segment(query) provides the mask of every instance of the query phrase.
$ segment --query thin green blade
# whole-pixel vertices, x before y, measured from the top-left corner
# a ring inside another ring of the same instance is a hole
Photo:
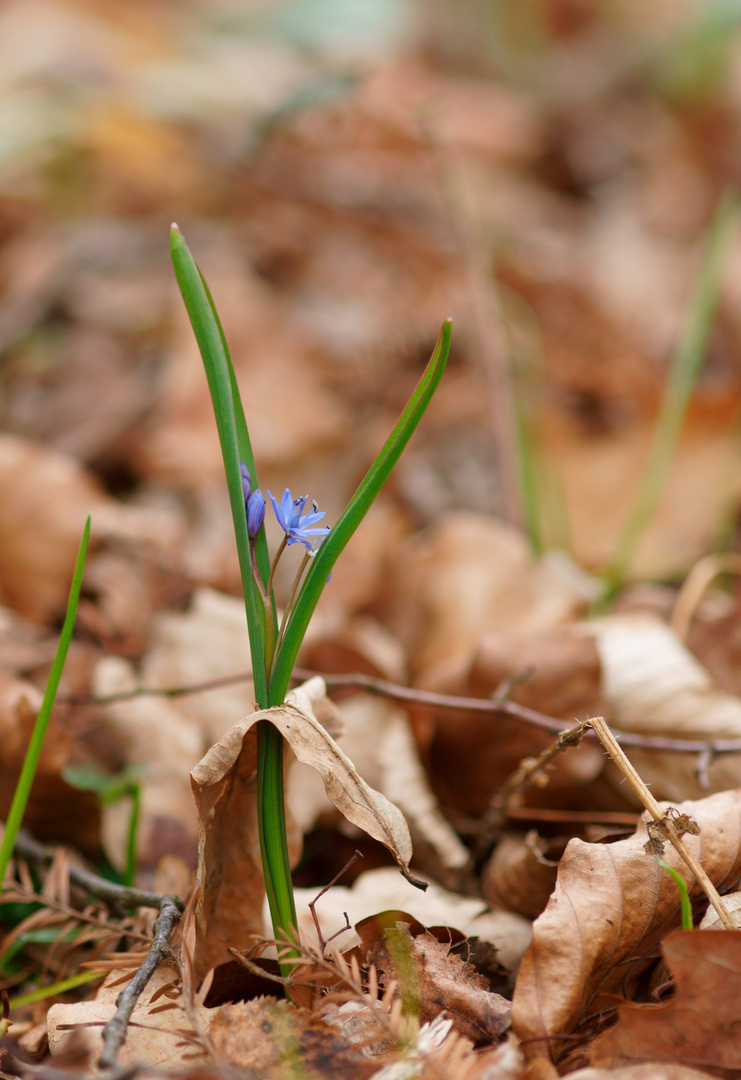
[[[211,396],[221,448],[234,526],[250,641],[255,693],[260,708],[267,706],[267,683],[262,640],[264,611],[257,595],[251,571],[247,529],[240,469],[240,452],[243,451],[255,485],[258,478],[241,407],[242,445],[240,450],[230,361],[227,356],[222,331],[201,274],[177,226],[171,228],[171,255],[176,277],[200,350]]]
[[[337,522],[322,543],[312,563],[290,619],[275,665],[269,688],[269,703],[274,706],[283,702],[297,653],[311,617],[334,564],[360,523],[388,477],[424,413],[441,378],[449,355],[451,335],[451,321],[447,320],[443,325],[435,349],[424,373],[406,407],[382,449]]]
[[[65,618],[41,707],[36,719],[6,822],[0,853],[0,887],[3,882],[27,805],[51,714],[74,628],[79,601],[86,556],[89,542],[91,521],[89,516],[85,525],[76,560],[68,600]]]

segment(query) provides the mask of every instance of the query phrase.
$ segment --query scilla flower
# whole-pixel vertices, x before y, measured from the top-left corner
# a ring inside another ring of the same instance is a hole
[[[276,517],[286,536],[286,541],[288,545],[299,543],[303,544],[308,552],[313,554],[315,541],[313,537],[325,537],[331,530],[326,526],[316,528],[312,527],[325,516],[325,512],[318,512],[316,505],[312,500],[313,511],[302,513],[309,496],[293,499],[290,491],[287,487],[279,504],[275,497],[268,491]]]

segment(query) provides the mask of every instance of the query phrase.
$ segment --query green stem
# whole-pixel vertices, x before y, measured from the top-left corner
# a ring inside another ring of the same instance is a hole
[[[269,721],[260,721],[257,726],[258,770],[258,823],[264,876],[273,925],[277,936],[281,931],[292,940],[297,941],[297,921],[286,832],[283,766],[283,736]],[[282,973],[286,976],[291,973],[294,965],[288,964]]]
[[[280,651],[281,646],[289,619],[290,614],[294,605],[299,586],[307,565],[312,556],[311,552],[307,550],[297,572],[289,598],[284,610],[279,629],[277,641],[276,650]]]

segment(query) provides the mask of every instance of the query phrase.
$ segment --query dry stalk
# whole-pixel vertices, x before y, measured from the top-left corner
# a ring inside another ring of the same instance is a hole
[[[671,814],[666,812],[649,791],[646,785],[628,759],[604,719],[600,717],[587,721],[588,725],[592,728],[608,754],[628,782],[639,799],[655,821],[660,824],[664,833],[687,866],[695,876],[697,882],[718,914],[723,926],[730,930],[736,930],[717,890],[699,862],[687,847],[680,835]]]
[[[491,841],[493,832],[500,827],[509,816],[512,803],[514,799],[532,785],[545,785],[547,781],[544,771],[560,753],[564,753],[570,748],[577,746],[589,728],[586,722],[579,722],[572,727],[561,732],[556,741],[535,757],[524,758],[506,780],[492,798],[482,819],[484,829],[479,839],[479,843],[482,847]]]

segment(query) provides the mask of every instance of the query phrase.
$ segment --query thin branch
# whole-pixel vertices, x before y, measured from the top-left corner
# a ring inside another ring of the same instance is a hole
[[[477,840],[479,848],[483,849],[491,841],[493,832],[500,827],[510,815],[511,804],[515,797],[532,785],[548,781],[543,775],[545,769],[558,755],[578,745],[581,740],[588,732],[588,722],[580,722],[559,734],[557,740],[535,757],[524,758],[491,799],[482,819],[483,829]]]
[[[117,903],[126,908],[144,907],[162,909],[163,900],[171,900],[176,906],[178,911],[183,911],[183,903],[177,898],[117,884],[70,864],[68,870],[70,881],[103,902]],[[55,849],[40,843],[24,830],[19,830],[14,849],[15,853],[25,859],[44,864],[51,864],[55,855]]]
[[[160,963],[170,956],[170,940],[179,920],[183,906],[177,898],[164,894],[159,905],[160,915],[154,924],[154,937],[149,952],[134,977],[118,997],[116,1003],[116,1013],[105,1025],[102,1030],[103,1048],[98,1064],[101,1069],[111,1069],[115,1067],[118,1052],[124,1041],[129,1021],[137,1001]]]
[[[438,693],[404,686],[382,679],[360,673],[344,674],[332,674],[296,667],[291,680],[298,683],[318,674],[323,678],[329,691],[342,689],[359,690],[410,705],[477,713],[492,716],[503,713],[518,719],[547,733],[558,736],[572,726],[567,722],[507,700],[476,698]],[[741,739],[685,739],[666,736],[648,736],[613,728],[620,738],[623,745],[663,752],[701,754],[710,754],[712,758],[731,753],[741,753]],[[140,688],[119,694],[97,697],[93,695],[72,695],[59,699],[78,705],[106,705],[146,696],[174,697],[220,689],[250,679],[251,673],[243,673],[199,683],[165,688]]]
[[[311,912],[317,933],[320,953],[324,955],[325,947],[328,941],[332,940],[348,929],[350,929],[349,919],[346,912],[344,914],[347,925],[327,939],[323,937],[315,907],[317,903],[329,890],[334,885],[342,878],[357,861],[364,858],[363,854],[357,849],[354,854],[346,864],[327,885],[325,885],[308,905]]]
[[[610,757],[622,773],[655,822],[659,823],[663,835],[669,840],[692,873],[718,914],[725,929],[736,930],[716,888],[699,862],[685,844],[677,827],[678,817],[664,810],[651,793],[620,747],[614,735],[603,718],[594,718],[588,721]],[[697,824],[688,819],[688,825],[681,832],[699,831]],[[647,824],[647,831],[652,838],[652,834]]]

